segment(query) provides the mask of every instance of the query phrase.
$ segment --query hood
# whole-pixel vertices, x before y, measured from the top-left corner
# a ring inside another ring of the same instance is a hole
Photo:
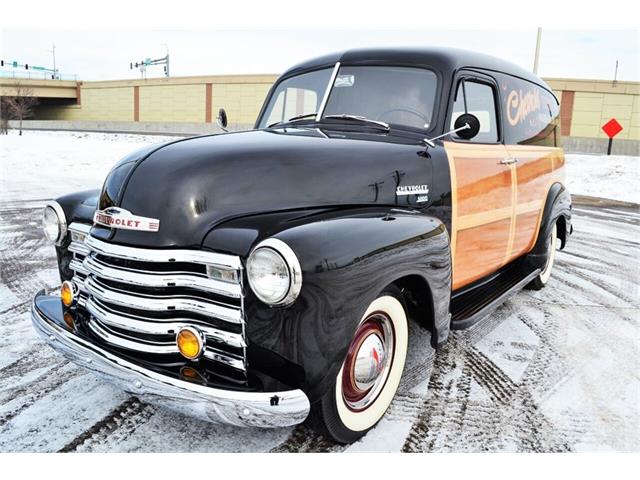
[[[397,186],[427,185],[431,183],[431,164],[417,138],[405,138],[375,134],[323,132],[315,129],[262,130],[194,138],[164,145],[141,159],[131,168],[126,164],[128,177],[104,182],[120,193],[116,205],[136,215],[159,220],[159,230],[155,232],[94,228],[94,233],[117,243],[153,247],[198,247],[208,232],[224,221],[246,215],[303,208],[385,204],[405,206],[416,202],[417,195],[396,195]],[[115,168],[113,173],[121,176],[121,170]]]

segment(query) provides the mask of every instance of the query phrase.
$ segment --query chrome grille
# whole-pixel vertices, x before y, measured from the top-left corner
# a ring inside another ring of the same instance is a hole
[[[239,257],[200,250],[156,250],[121,246],[107,243],[89,235],[90,225],[73,223],[69,228],[72,238],[69,249],[74,255],[69,267],[76,273],[72,280],[80,290],[79,305],[87,310],[89,316],[88,327],[92,333],[106,343],[128,350],[161,355],[175,355],[179,352],[174,340],[178,331],[185,326],[195,327],[204,334],[206,341],[203,357],[241,371],[246,371],[246,350],[242,280],[242,264]],[[209,268],[224,274],[233,281],[222,280],[208,275]]]

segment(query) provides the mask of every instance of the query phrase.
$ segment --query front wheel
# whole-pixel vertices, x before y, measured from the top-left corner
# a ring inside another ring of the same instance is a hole
[[[544,267],[540,274],[529,283],[527,287],[534,290],[540,290],[546,285],[551,275],[551,273],[554,263],[557,244],[557,228],[555,223],[546,241],[546,262]]]
[[[396,288],[389,288],[371,303],[363,316],[349,347],[346,357],[333,386],[321,400],[312,406],[309,420],[313,427],[340,443],[351,443],[360,438],[380,420],[389,406],[397,390],[404,368],[408,344],[408,324],[405,306],[402,296]]]

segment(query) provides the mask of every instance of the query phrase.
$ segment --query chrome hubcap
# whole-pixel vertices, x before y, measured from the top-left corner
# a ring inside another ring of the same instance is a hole
[[[355,411],[363,410],[373,403],[383,389],[390,370],[393,356],[394,344],[394,333],[392,323],[386,314],[379,312],[371,315],[364,320],[359,327],[350,346],[343,368],[342,381],[342,388],[343,398],[348,408]]]
[[[371,387],[382,372],[385,360],[384,343],[376,333],[370,333],[362,343],[357,353],[354,366],[354,378],[356,386],[361,390],[365,390]]]

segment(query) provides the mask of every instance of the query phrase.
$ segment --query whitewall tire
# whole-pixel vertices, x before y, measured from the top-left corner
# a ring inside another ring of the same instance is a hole
[[[356,440],[377,424],[387,410],[397,391],[404,369],[408,346],[408,321],[404,301],[400,292],[395,288],[389,288],[371,303],[362,317],[332,389],[312,409],[313,423],[336,441],[343,443],[350,443]]]
[[[546,285],[550,278],[554,264],[557,246],[557,226],[554,224],[547,240],[546,248],[547,252],[547,257],[546,262],[540,274],[529,283],[528,287],[535,290],[540,290]]]

